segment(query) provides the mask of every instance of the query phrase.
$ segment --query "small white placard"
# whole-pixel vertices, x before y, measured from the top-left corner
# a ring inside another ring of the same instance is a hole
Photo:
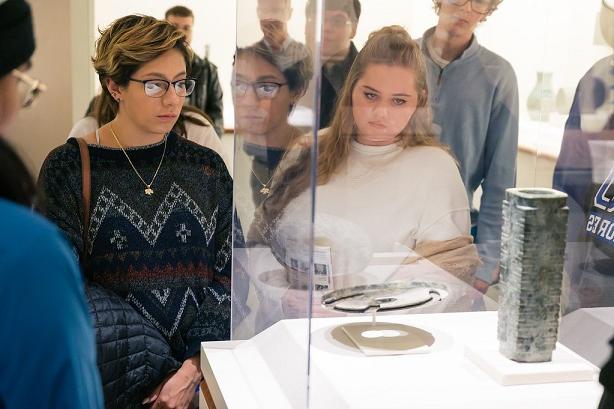
[[[332,290],[332,265],[331,248],[324,246],[314,246],[313,262],[314,264],[314,272],[313,283],[315,291],[327,291]]]

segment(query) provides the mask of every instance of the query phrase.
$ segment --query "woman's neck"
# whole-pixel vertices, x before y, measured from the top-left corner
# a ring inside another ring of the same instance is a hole
[[[100,144],[112,147],[123,147],[123,148],[144,146],[154,144],[162,141],[166,134],[162,134],[145,132],[131,121],[124,119],[119,115],[113,120],[100,128]]]

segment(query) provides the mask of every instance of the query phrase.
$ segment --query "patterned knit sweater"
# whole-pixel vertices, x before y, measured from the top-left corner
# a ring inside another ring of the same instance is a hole
[[[149,196],[144,193],[145,187],[132,168],[121,150],[93,145],[89,146],[91,161],[91,202],[88,257],[86,276],[123,297],[167,338],[176,359],[182,360],[199,353],[199,342],[230,339],[232,181],[221,158],[213,151],[169,133],[165,157],[152,187],[155,193]],[[41,194],[41,211],[65,232],[78,255],[84,251],[82,236],[81,162],[77,140],[72,139],[51,152],[43,165],[39,179]],[[147,181],[151,180],[162,156],[164,147],[162,143],[126,150],[135,167]]]

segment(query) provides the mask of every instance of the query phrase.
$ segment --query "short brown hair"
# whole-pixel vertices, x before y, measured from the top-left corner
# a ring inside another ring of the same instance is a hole
[[[169,9],[165,12],[165,19],[168,19],[169,16],[186,17],[190,17],[194,20],[194,15],[191,9],[188,8],[184,6],[177,5]]]
[[[92,61],[102,87],[102,92],[96,113],[99,123],[106,123],[113,119],[118,111],[118,102],[112,98],[106,84],[106,79],[111,79],[121,86],[125,86],[134,72],[142,65],[153,60],[171,49],[177,49],[183,56],[188,74],[192,63],[193,53],[186,41],[184,34],[168,22],[143,15],[129,15],[116,20],[103,30],[99,30],[100,36],[96,43],[96,50]]]
[[[360,17],[361,11],[361,4],[359,0],[324,0],[323,4],[324,10],[336,10],[345,12],[350,18],[354,23],[357,23]],[[315,14],[315,0],[308,0],[305,10],[307,16]]]

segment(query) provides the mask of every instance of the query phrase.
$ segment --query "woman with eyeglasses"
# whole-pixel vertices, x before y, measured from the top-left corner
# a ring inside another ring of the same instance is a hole
[[[235,56],[234,73],[232,87],[235,111],[235,129],[236,133],[235,160],[236,203],[242,222],[248,225],[253,218],[254,211],[269,194],[271,180],[276,169],[287,149],[302,133],[301,129],[289,123],[289,117],[300,98],[304,95],[312,75],[311,58],[303,52],[293,55],[284,55],[274,54],[261,42],[249,47],[238,49]]]
[[[187,408],[194,397],[196,387],[202,378],[199,367],[199,348],[202,341],[227,340],[230,336],[232,181],[220,156],[213,151],[180,137],[172,131],[187,96],[193,91],[195,83],[187,71],[193,54],[182,33],[169,23],[146,16],[131,15],[118,19],[102,31],[92,60],[102,86],[102,104],[116,112],[115,118],[85,137],[90,158],[91,186],[89,217],[85,218],[82,191],[82,163],[78,141],[73,138],[49,154],[41,170],[39,185],[44,197],[41,210],[64,231],[78,253],[87,279],[122,298],[162,335],[170,348],[167,358],[179,363],[161,379],[135,379],[136,382],[148,382],[146,395],[138,396],[139,402],[114,400],[120,395],[131,392],[113,382],[114,377],[137,376],[143,368],[136,368],[134,374],[125,374],[121,363],[105,361],[105,356],[116,354],[120,360],[131,354],[132,337],[120,344],[99,345],[99,366],[102,376],[107,407],[124,407],[144,403],[156,408]],[[103,327],[98,333],[99,338],[105,335]]]

